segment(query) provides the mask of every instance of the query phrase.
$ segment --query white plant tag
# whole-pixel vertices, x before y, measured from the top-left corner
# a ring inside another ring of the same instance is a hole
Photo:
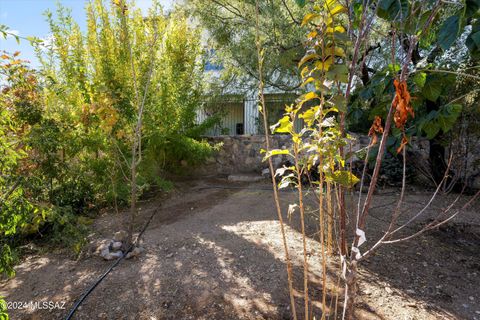
[[[362,244],[366,242],[366,238],[365,233],[364,231],[358,228],[356,230],[356,234],[359,238],[358,245],[358,247],[362,245]]]
[[[358,260],[359,260],[362,256],[358,248],[356,247],[352,247],[352,251],[356,253],[355,259]]]
[[[289,206],[287,214],[287,215],[290,220],[292,216],[295,211],[295,208],[299,206],[296,204],[289,204]]]

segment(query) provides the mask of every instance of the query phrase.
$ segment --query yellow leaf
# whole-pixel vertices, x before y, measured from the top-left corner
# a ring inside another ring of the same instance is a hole
[[[332,55],[340,57],[345,57],[345,52],[343,48],[336,46],[335,47],[331,46],[329,48],[328,46],[326,50],[328,55]]]
[[[314,92],[308,92],[308,93],[300,97],[300,102],[298,104],[298,109],[300,109],[303,105],[305,103],[313,99],[316,99],[320,97]]]
[[[335,26],[334,28],[332,27],[327,27],[326,32],[327,33],[332,33],[336,32],[343,33],[346,31],[344,27],[342,26]]]
[[[293,127],[293,125],[291,121],[290,120],[289,116],[285,116],[278,121],[278,122],[270,127],[272,133],[289,133],[292,131]]]
[[[332,56],[331,56],[324,61],[320,61],[322,60],[316,62],[315,65],[315,69],[321,71],[328,71],[331,65],[333,64],[334,60]]]
[[[316,37],[318,33],[316,30],[312,30],[307,36],[308,39],[312,39]]]
[[[305,102],[315,98],[318,98],[318,95],[314,92],[309,92],[306,94],[305,95],[302,100]]]
[[[314,53],[315,54],[310,54],[306,55],[302,58],[298,64],[298,68],[299,68],[305,63],[313,59],[316,59],[320,57],[319,55]]]
[[[313,13],[310,13],[306,14],[302,21],[301,26],[303,26],[308,23],[313,19],[319,17],[319,14]]]
[[[302,87],[306,86],[307,84],[315,81],[315,78],[311,77],[307,78],[302,84]]]
[[[327,0],[324,5],[326,9],[333,7],[338,1],[336,0]]]
[[[300,138],[298,134],[292,134],[292,140],[295,144],[299,144],[301,142]]]
[[[299,115],[299,117],[304,119],[308,126],[312,126],[317,116],[317,114],[319,110],[319,106],[315,106],[315,107],[309,109]]]
[[[301,73],[301,77],[304,78],[306,77],[306,75],[310,70],[308,66],[306,66],[302,69]]]
[[[346,12],[346,8],[344,6],[340,5],[337,5],[331,9],[329,13],[330,13],[331,16],[333,16],[340,13],[345,12]]]

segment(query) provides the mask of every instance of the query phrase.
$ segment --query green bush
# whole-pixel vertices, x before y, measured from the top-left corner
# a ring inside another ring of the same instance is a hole
[[[7,312],[7,306],[5,301],[3,297],[0,297],[0,320],[9,320],[9,316]]]

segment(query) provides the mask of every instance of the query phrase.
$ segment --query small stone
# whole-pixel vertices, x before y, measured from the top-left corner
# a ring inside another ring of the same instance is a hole
[[[123,252],[121,251],[118,251],[110,253],[113,257],[114,258],[119,258],[123,256]]]
[[[100,256],[104,258],[110,254],[109,248],[108,247],[104,248],[100,253]]]
[[[114,234],[113,240],[117,242],[121,242],[125,241],[128,235],[127,231],[121,230]]]
[[[135,257],[139,255],[143,252],[144,252],[145,249],[142,247],[136,247],[126,255],[126,259],[131,259],[129,258]]]
[[[107,314],[104,312],[103,312],[98,315],[98,319],[103,319],[101,320],[106,319],[107,319]]]
[[[389,287],[385,287],[385,291],[389,294],[392,294],[393,292],[393,290]]]
[[[118,241],[115,241],[114,243],[113,241],[112,248],[115,252],[116,251],[120,250],[122,247],[122,242]]]
[[[146,250],[142,247],[135,247],[133,251],[137,253],[138,255],[144,252]]]
[[[266,178],[269,177],[270,177],[270,172],[269,168],[266,168],[262,170],[261,175]]]
[[[118,251],[116,252],[110,252],[102,257],[106,260],[113,260],[119,258],[123,256],[123,252],[122,251]]]
[[[172,253],[170,253],[165,256],[168,258],[174,257],[172,256],[175,254]]]
[[[474,301],[475,298],[473,296],[469,296],[469,299],[470,301]]]

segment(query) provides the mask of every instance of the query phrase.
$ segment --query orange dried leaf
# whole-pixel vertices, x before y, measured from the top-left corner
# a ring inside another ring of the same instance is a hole
[[[401,143],[398,149],[397,150],[397,154],[401,152],[402,152],[402,151],[408,143],[409,142],[407,137],[404,135],[403,135]]]
[[[396,92],[393,104],[395,108],[394,121],[397,128],[404,130],[404,127],[408,119],[408,115],[414,116],[414,111],[411,105],[411,97],[408,91],[407,85],[406,81],[400,82],[395,79],[394,84]]]
[[[372,140],[371,145],[375,145],[377,141],[377,133],[381,134],[383,133],[382,120],[379,116],[375,116],[374,122],[373,122],[371,127],[367,135],[372,137]]]

